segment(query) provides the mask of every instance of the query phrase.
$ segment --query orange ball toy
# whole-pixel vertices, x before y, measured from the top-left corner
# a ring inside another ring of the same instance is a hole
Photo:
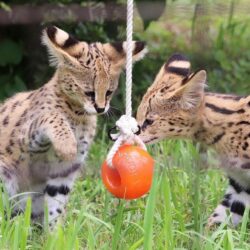
[[[118,150],[114,156],[112,162],[113,164],[113,168],[109,167],[106,161],[102,164],[102,179],[105,186],[113,195],[119,198],[130,199],[134,199],[138,198],[142,196],[148,192],[151,186],[153,177],[153,173],[154,161],[152,157],[144,150],[138,146],[128,145],[122,145]]]

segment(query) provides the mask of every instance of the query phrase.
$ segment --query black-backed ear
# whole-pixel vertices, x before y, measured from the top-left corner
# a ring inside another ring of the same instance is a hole
[[[127,44],[127,42],[116,42],[112,43],[107,43],[103,45],[104,49],[106,53],[110,59],[112,61],[115,63],[124,63],[126,58]],[[137,41],[133,41],[133,45],[132,43],[133,49],[133,62],[140,60],[144,57],[147,52],[147,50],[145,42]]]
[[[179,88],[173,95],[179,99],[179,102],[182,109],[187,110],[191,110],[199,107],[202,101],[204,94],[204,89],[206,85],[206,71],[204,70],[200,70],[187,80],[186,84]]]
[[[164,68],[167,73],[174,74],[183,78],[189,77],[191,65],[187,58],[184,56],[180,54],[173,54],[168,60],[164,67]]]
[[[50,27],[45,28],[42,35],[42,42],[48,49],[50,56],[50,60],[51,64],[56,66],[60,63],[62,63],[68,60],[72,62],[77,63],[77,58],[80,58],[83,54],[87,46],[87,44],[79,41],[72,36],[70,35],[66,32],[54,26],[50,26]]]

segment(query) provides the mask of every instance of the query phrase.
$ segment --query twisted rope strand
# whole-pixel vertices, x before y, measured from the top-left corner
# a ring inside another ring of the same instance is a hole
[[[112,161],[114,156],[119,148],[124,142],[131,143],[135,143],[141,147],[146,151],[146,146],[139,137],[134,134],[138,131],[138,126],[136,120],[132,116],[132,71],[133,61],[132,63],[133,57],[133,12],[134,7],[133,4],[133,0],[127,0],[127,26],[126,33],[127,37],[126,48],[126,111],[125,115],[121,116],[119,120],[116,122],[116,126],[119,131],[118,137],[112,147],[107,156],[107,162],[110,167],[112,167]]]
[[[134,7],[133,4],[133,0],[128,0],[127,5],[127,26],[126,33],[127,37],[126,50],[126,115],[131,117],[132,115],[132,68],[133,64],[132,60],[133,54],[133,40],[132,42],[133,36],[133,11]]]

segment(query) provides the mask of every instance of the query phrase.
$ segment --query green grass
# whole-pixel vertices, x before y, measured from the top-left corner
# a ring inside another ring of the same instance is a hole
[[[10,205],[6,196],[1,193],[0,206],[0,249],[30,249],[34,250],[39,249],[64,250],[79,249],[126,249],[130,250],[139,249],[202,249],[206,250],[227,249],[250,249],[250,244],[248,228],[248,209],[245,213],[243,223],[235,229],[229,226],[223,225],[213,230],[207,230],[205,226],[207,219],[223,195],[227,182],[219,170],[212,168],[207,169],[207,165],[214,166],[216,162],[213,153],[209,151],[206,162],[202,160],[198,153],[198,146],[194,146],[188,141],[166,141],[150,147],[150,151],[156,160],[154,182],[149,195],[134,201],[124,201],[114,198],[104,189],[100,177],[100,166],[106,155],[108,147],[103,139],[94,144],[90,152],[85,174],[76,184],[67,208],[68,212],[64,225],[60,226],[53,234],[42,231],[30,224],[31,203],[29,201],[25,213],[14,218],[10,219]],[[3,207],[8,207],[4,217]]]

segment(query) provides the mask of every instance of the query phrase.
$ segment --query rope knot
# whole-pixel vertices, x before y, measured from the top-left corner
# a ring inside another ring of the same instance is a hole
[[[116,121],[116,126],[118,130],[119,130],[121,134],[128,137],[132,136],[138,132],[140,130],[136,120],[135,118],[130,116],[124,115],[123,114],[117,122]]]
[[[112,160],[115,154],[119,148],[123,143],[132,144],[136,144],[143,148],[146,151],[146,147],[137,134],[140,132],[140,128],[137,123],[136,119],[130,116],[126,115],[122,115],[116,123],[116,126],[119,131],[117,134],[110,134],[110,136],[115,142],[113,146],[109,152],[107,158],[107,162],[110,167],[113,167],[112,162]]]

